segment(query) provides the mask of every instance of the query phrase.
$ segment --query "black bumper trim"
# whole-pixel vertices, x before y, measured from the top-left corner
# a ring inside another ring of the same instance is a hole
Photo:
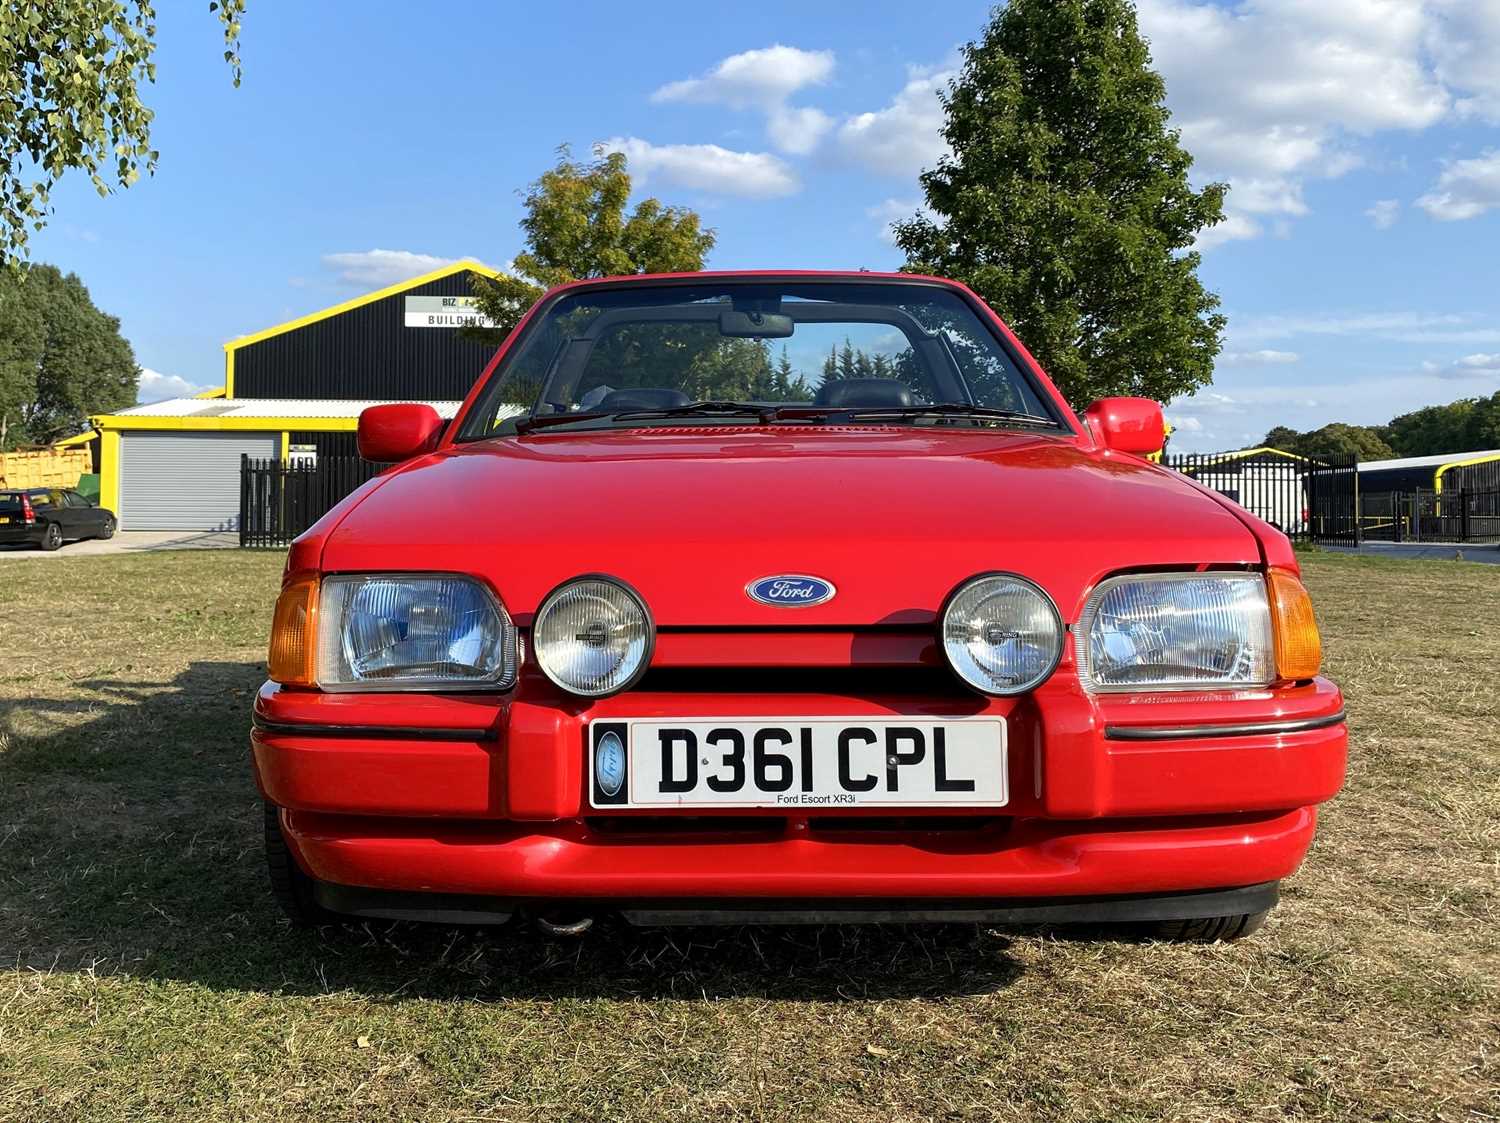
[[[257,713],[252,713],[252,726],[259,731],[283,735],[307,737],[390,739],[426,741],[454,741],[471,742],[496,740],[496,734],[492,728],[436,727],[316,724],[311,723],[270,721]]]
[[[557,898],[523,899],[374,889],[313,882],[317,902],[330,911],[355,916],[452,924],[502,925],[518,912],[543,913],[564,909],[571,915],[616,913],[635,926],[798,925],[889,923],[986,923],[1006,926],[1146,922],[1251,914],[1275,907],[1279,899],[1279,881],[1242,887],[1152,895],[1014,899],[926,899],[830,901],[826,899],[685,899],[662,901]]]
[[[1106,726],[1104,732],[1107,739],[1146,741],[1230,737],[1302,732],[1324,728],[1344,723],[1346,719],[1345,711],[1341,709],[1336,713],[1313,718],[1279,721],[1208,725],[1164,726]]]

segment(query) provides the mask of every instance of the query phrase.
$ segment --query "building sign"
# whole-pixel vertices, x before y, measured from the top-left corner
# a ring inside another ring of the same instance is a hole
[[[456,328],[465,326],[494,327],[493,321],[478,311],[475,298],[466,296],[405,296],[404,326],[408,328]]]

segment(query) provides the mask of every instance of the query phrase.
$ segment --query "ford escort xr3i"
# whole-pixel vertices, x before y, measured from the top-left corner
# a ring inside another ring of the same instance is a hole
[[[977,296],[953,282],[905,275],[735,272],[577,282],[548,293],[511,334],[449,426],[420,403],[370,407],[358,422],[361,454],[396,465],[352,494],[293,544],[274,616],[267,681],[255,702],[251,737],[273,890],[295,922],[350,915],[496,924],[520,912],[569,931],[605,911],[639,924],[961,919],[1000,923],[1122,922],[1176,939],[1234,938],[1256,927],[1312,843],[1318,806],[1341,788],[1347,746],[1341,693],[1319,673],[1320,638],[1288,539],[1232,502],[1144,458],[1164,443],[1161,408],[1141,398],[1106,398],[1076,416],[1020,342]]]

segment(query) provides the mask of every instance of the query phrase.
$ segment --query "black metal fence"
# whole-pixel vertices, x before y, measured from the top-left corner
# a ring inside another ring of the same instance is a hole
[[[239,529],[241,547],[271,547],[287,545],[356,488],[383,468],[354,456],[319,456],[316,460],[288,461],[242,457]]]
[[[1418,489],[1372,493],[1361,496],[1361,525],[1363,534],[1367,539],[1396,542],[1500,542],[1500,488],[1479,490],[1445,488],[1441,491]]]
[[[1248,453],[1180,454],[1165,457],[1164,464],[1227,496],[1297,541],[1357,546],[1361,535],[1358,514],[1358,463],[1356,455],[1311,460],[1271,450],[1261,450]]]

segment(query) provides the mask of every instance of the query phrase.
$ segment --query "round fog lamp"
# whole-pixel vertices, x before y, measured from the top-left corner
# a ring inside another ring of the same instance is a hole
[[[969,580],[951,594],[941,616],[941,634],[944,654],[955,673],[968,685],[986,694],[1008,696],[1031,690],[1049,677],[1061,657],[1064,630],[1061,618],[1050,597],[1033,582],[1013,574],[987,574]]]
[[[654,641],[654,629],[645,604],[635,591],[613,577],[587,576],[568,582],[549,595],[538,610],[532,629],[533,646],[539,666],[551,681],[568,692],[589,697],[609,695],[632,686],[648,666]]]

